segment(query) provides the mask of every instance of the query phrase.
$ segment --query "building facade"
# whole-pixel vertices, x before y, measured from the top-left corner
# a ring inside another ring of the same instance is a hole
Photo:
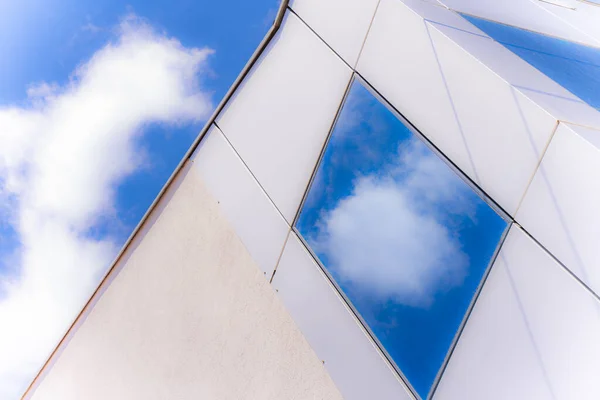
[[[124,248],[106,277],[24,396],[33,400],[137,399],[600,399],[600,2],[577,0],[296,0],[282,4],[274,26]]]

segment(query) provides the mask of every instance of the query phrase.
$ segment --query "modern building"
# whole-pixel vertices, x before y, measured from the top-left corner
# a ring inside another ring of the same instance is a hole
[[[297,0],[283,3],[273,27],[120,254],[104,280],[24,396],[32,400],[179,399],[487,399],[600,399],[600,2],[573,0]]]

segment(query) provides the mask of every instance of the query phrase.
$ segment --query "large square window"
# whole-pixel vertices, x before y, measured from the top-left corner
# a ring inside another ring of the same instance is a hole
[[[482,198],[470,183],[426,143],[424,139],[359,81],[355,80],[342,108],[306,197],[295,227],[320,264],[365,324],[367,328],[416,394],[423,399],[430,395],[507,228],[507,221]]]

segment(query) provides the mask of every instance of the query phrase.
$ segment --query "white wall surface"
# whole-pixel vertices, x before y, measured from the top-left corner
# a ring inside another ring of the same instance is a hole
[[[558,6],[545,3],[539,0],[505,0],[501,1],[491,0],[440,0],[441,3],[453,10],[479,17],[523,28],[573,41],[596,46],[600,45],[600,40],[597,36],[597,29],[584,26],[574,18],[565,17],[564,14],[589,13],[592,6],[586,7],[579,4],[575,5],[581,10],[559,10]],[[573,3],[566,0],[566,4]]]
[[[33,400],[230,399],[321,399],[325,400],[342,398],[327,372],[302,335],[220,209],[216,199],[207,189],[197,168],[188,165],[154,214],[153,223],[145,227],[126,256],[119,272],[52,366],[33,395]]]
[[[379,0],[292,0],[290,6],[309,27],[318,33],[328,45],[332,47],[350,66],[354,68],[377,6]]]
[[[468,31],[461,27],[449,25],[442,19],[426,19],[432,23],[433,27],[459,46],[513,87],[513,91],[533,101],[555,119],[590,126],[600,127],[600,112],[587,104],[509,50],[480,31]],[[485,97],[500,105],[507,101],[496,97],[494,92],[490,92]],[[454,14],[446,9],[446,13]]]
[[[456,399],[491,400],[545,400],[596,399],[600,398],[600,310],[600,302],[548,254],[516,226],[513,226],[491,271],[434,396],[436,400]]]
[[[284,219],[247,168],[218,128],[213,125],[207,133],[192,157],[195,165],[207,188],[220,205],[220,209],[263,272],[267,279],[271,277],[276,266],[290,228]]]
[[[266,52],[218,118],[217,124],[286,219],[291,223],[296,213],[326,138],[351,77],[351,69],[332,51],[295,15],[288,13],[278,36],[274,38]]]
[[[594,39],[590,44],[600,45],[600,24],[597,22],[600,21],[600,6],[596,4],[592,4],[585,1],[577,0],[560,0],[560,3],[567,7],[561,7],[538,0],[544,9],[558,17],[579,31]]]
[[[600,131],[561,123],[529,188],[517,215],[517,221],[570,270],[574,274],[594,290],[596,294],[600,293]]]

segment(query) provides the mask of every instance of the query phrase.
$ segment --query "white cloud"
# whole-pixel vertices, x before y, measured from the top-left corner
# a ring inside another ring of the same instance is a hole
[[[397,162],[375,175],[364,176],[357,179],[351,195],[339,201],[336,207],[323,215],[318,223],[321,232],[308,240],[315,250],[327,255],[330,267],[344,280],[363,293],[383,301],[391,300],[406,305],[425,308],[431,305],[436,293],[444,292],[463,282],[469,263],[469,258],[463,251],[459,240],[453,233],[451,216],[457,216],[464,223],[469,223],[473,206],[468,187],[417,139],[402,144]]]
[[[79,66],[65,86],[44,83],[33,86],[28,91],[29,107],[0,107],[0,202],[10,206],[0,211],[0,217],[12,225],[20,245],[8,259],[17,264],[6,266],[16,274],[2,276],[0,308],[0,399],[18,398],[92,291],[117,251],[115,244],[110,237],[98,239],[85,234],[99,219],[114,213],[115,191],[122,179],[140,167],[143,161],[137,141],[149,123],[182,124],[205,119],[212,108],[210,94],[203,91],[198,79],[207,68],[207,58],[213,53],[211,49],[185,48],[176,40],[157,33],[135,16],[129,16],[119,25],[116,38],[94,54],[91,59]]]

